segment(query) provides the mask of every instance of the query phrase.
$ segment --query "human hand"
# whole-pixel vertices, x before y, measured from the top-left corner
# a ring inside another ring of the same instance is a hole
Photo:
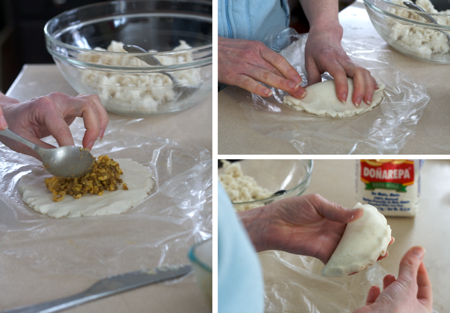
[[[257,251],[272,250],[280,250],[296,254],[312,256],[317,258],[326,264],[340,241],[344,232],[347,223],[358,219],[363,215],[364,209],[351,210],[338,205],[316,194],[309,194],[301,196],[284,199],[266,206],[238,213],[251,238]],[[387,254],[379,258],[379,260],[387,256]]]
[[[259,41],[244,40],[219,37],[218,46],[218,78],[219,82],[240,87],[260,96],[267,97],[272,96],[272,91],[258,82],[283,90],[295,97],[300,98],[306,97],[306,92],[304,88],[300,86],[302,79],[295,69],[279,54],[273,51]]]
[[[380,289],[377,285],[370,288],[365,306],[358,309],[353,313],[425,313],[429,313],[433,312],[432,305],[433,302],[431,282],[426,269],[422,261],[426,251],[421,247],[413,247],[405,254],[400,263],[399,274],[397,279],[392,275],[386,275],[383,280],[383,292],[380,293]]]
[[[1,95],[0,100],[0,106],[3,110],[4,116],[9,125],[9,129],[26,139],[44,148],[54,148],[54,146],[47,144],[39,139],[51,135],[55,138],[60,146],[74,145],[74,141],[71,134],[69,127],[76,117],[82,117],[86,130],[83,140],[83,147],[90,150],[94,144],[97,138],[102,138],[108,123],[108,116],[97,95],[80,95],[73,97],[57,92],[45,96],[32,99],[28,101],[22,102]],[[1,136],[1,141],[13,150],[33,156],[38,159],[40,159],[39,155],[32,149],[18,142]],[[0,130],[2,126],[1,123],[1,110],[0,113]]]
[[[328,25],[324,30],[324,27],[311,28],[305,48],[305,64],[308,75],[308,85],[314,84],[321,81],[321,73],[328,72],[334,79],[336,87],[336,95],[340,101],[346,101],[348,96],[348,89],[347,76],[353,78],[354,82],[354,89],[352,97],[352,101],[356,106],[360,105],[363,99],[368,105],[372,102],[374,91],[377,87],[377,83],[368,70],[354,63],[348,56],[341,46],[342,32],[342,27],[338,24],[331,28]]]

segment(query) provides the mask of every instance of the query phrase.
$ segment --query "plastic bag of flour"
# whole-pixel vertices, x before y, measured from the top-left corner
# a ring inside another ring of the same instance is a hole
[[[420,194],[420,170],[423,160],[392,160],[384,159],[382,160],[356,160],[356,187],[357,201],[366,204],[370,204],[378,208],[381,213],[387,216],[415,216],[418,210]]]

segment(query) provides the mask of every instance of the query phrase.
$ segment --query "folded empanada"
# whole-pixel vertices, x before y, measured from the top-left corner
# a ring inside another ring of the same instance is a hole
[[[357,108],[352,102],[352,98],[354,87],[352,78],[348,78],[348,95],[347,100],[344,104],[337,98],[334,80],[314,84],[310,86],[306,87],[307,95],[302,99],[298,99],[291,96],[285,96],[283,100],[284,103],[298,110],[303,110],[309,113],[321,116],[337,117],[342,118],[364,113],[371,110],[383,101],[383,91],[385,87],[383,83],[379,85],[379,89],[375,90],[371,104],[366,104],[363,100]]]
[[[378,258],[386,254],[388,246],[391,240],[391,229],[387,222],[386,218],[374,207],[368,204],[357,203],[354,208],[363,208],[364,212],[363,216],[355,221],[348,223],[340,242],[322,271],[322,276],[329,276],[333,277],[340,276],[346,276],[350,274],[364,270],[369,266],[375,264]]]

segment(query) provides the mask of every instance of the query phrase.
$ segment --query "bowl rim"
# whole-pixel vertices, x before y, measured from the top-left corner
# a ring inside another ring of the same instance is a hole
[[[418,25],[424,26],[427,28],[441,29],[445,29],[450,31],[450,26],[440,24],[426,23],[415,20],[404,18],[390,12],[384,10],[369,2],[371,0],[363,0],[365,5],[378,12],[384,15],[391,17],[391,18]],[[392,6],[397,7],[412,13],[417,13],[417,11],[391,2],[386,0],[378,0],[388,4]],[[450,14],[438,13],[425,13],[428,15],[441,16],[450,18]],[[375,1],[377,0],[372,0]]]
[[[114,0],[105,2],[89,4],[65,11],[59,14],[47,21],[44,27],[44,34],[46,39],[56,45],[71,50],[88,53],[94,53],[102,55],[106,55],[110,54],[117,55],[122,55],[125,53],[119,52],[104,51],[82,48],[62,42],[54,38],[52,33],[50,34],[49,29],[50,25],[62,17],[80,10],[88,9],[94,7],[111,6],[130,1],[120,0]],[[75,58],[73,58],[62,56],[51,49],[50,50],[47,43],[47,49],[52,56],[80,65],[87,67],[91,67],[95,64],[95,67],[102,68],[106,70],[111,69],[124,70],[122,69],[133,70],[141,70],[145,69],[158,70],[170,68],[179,69],[185,69],[186,65],[187,67],[212,63],[212,53],[206,57],[198,60],[180,64],[158,66],[144,67],[126,67],[102,65],[94,63],[84,62],[77,59],[75,63],[71,60]],[[203,45],[195,48],[178,50],[160,51],[149,54],[156,55],[169,56],[188,52],[192,53],[204,51],[212,51],[213,43],[207,45]],[[198,3],[208,5],[212,7],[212,3],[208,1],[194,0],[189,0],[185,1],[175,1],[180,2]],[[167,2],[171,2],[175,0],[132,0],[135,2],[162,1]],[[127,53],[127,55],[138,57],[147,53]],[[211,22],[211,27],[213,26],[212,17],[203,16]],[[114,15],[109,16],[114,18]],[[124,13],[123,15],[128,15]]]
[[[212,268],[207,265],[200,260],[198,258],[195,253],[195,249],[199,246],[207,242],[211,241],[211,245],[212,243],[212,237],[210,237],[210,238],[194,244],[195,245],[192,245],[188,252],[188,257],[191,261],[192,262],[197,264],[204,269],[210,273],[212,273]]]
[[[308,161],[310,162],[305,176],[299,184],[298,184],[294,187],[288,190],[286,190],[286,193],[282,195],[273,196],[266,198],[257,200],[242,202],[232,202],[233,205],[243,205],[254,204],[260,202],[276,201],[277,199],[278,198],[283,196],[297,189],[306,183],[309,179],[312,174],[312,173],[314,166],[314,160],[312,159],[292,159],[290,160]],[[285,159],[274,159],[272,160],[279,161],[285,161],[289,159],[283,160]],[[244,162],[247,159],[243,159]]]

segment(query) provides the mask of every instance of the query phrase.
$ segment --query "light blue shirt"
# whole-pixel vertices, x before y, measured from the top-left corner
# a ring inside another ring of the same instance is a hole
[[[262,271],[259,259],[247,233],[237,216],[230,200],[221,184],[219,182],[218,193],[218,313],[263,313],[264,309],[263,282]]]
[[[289,11],[288,0],[218,0],[218,28],[219,36],[228,38],[254,40],[263,41],[269,35],[276,35],[289,26]]]

